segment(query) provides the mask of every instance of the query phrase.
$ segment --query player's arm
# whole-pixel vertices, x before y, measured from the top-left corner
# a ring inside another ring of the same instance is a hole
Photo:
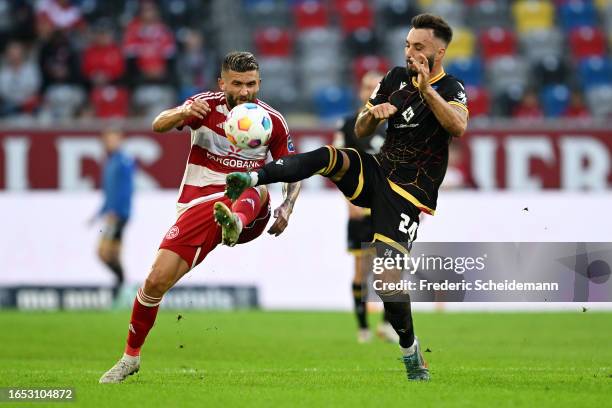
[[[418,58],[415,62],[415,67],[418,72],[417,80],[419,91],[442,126],[445,129],[454,137],[459,137],[463,135],[467,127],[468,113],[467,108],[462,104],[456,102],[452,104],[441,96],[429,83],[430,73],[427,59],[423,54],[419,54]]]
[[[422,93],[423,97],[441,125],[454,137],[461,137],[465,132],[467,127],[468,113],[464,107],[449,103],[435,90],[429,85]]]
[[[211,110],[210,107],[206,101],[202,98],[197,98],[193,100],[189,100],[180,106],[162,111],[153,121],[152,127],[155,132],[163,133],[178,127],[181,127],[187,124],[190,119],[202,120]]]
[[[390,103],[386,102],[378,105],[371,105],[368,103],[360,113],[355,124],[355,134],[358,138],[367,137],[373,134],[380,123],[392,116],[396,113],[398,109]]]

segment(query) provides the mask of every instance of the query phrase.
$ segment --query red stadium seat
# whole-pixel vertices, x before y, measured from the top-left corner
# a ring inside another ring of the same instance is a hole
[[[302,30],[314,28],[326,27],[330,21],[326,7],[320,1],[312,0],[307,0],[297,3],[293,10],[295,24],[298,30]]]
[[[361,28],[373,28],[374,24],[374,17],[373,12],[368,3],[368,2],[361,0],[349,0],[344,2],[339,6],[341,7],[339,11],[342,30],[346,34],[351,33]]]
[[[480,33],[480,41],[482,52],[482,58],[486,61],[503,56],[512,56],[516,54],[517,40],[514,32],[500,27],[493,27]]]
[[[129,114],[129,109],[130,99],[128,91],[125,88],[109,85],[94,88],[90,95],[90,102],[94,110],[95,116],[100,118],[125,117]]]
[[[272,57],[270,56],[281,57],[286,57],[291,55],[293,50],[293,40],[289,32],[289,31],[275,27],[271,27],[256,31],[255,36],[255,44],[258,52],[261,56]]]
[[[386,58],[377,56],[370,55],[357,58],[353,61],[353,70],[354,76],[356,83],[359,83],[366,72],[373,70],[379,71],[384,74],[389,70],[390,64]]]
[[[569,35],[569,42],[571,51],[574,57],[580,59],[593,56],[604,56],[606,51],[606,41],[604,33],[601,29],[592,27],[581,27],[571,31]]]
[[[469,114],[471,118],[488,115],[490,111],[490,102],[489,95],[485,88],[479,87],[467,87],[466,91],[468,96],[468,104]]]

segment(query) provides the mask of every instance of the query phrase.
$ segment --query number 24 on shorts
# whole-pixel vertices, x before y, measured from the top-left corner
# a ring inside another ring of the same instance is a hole
[[[417,223],[412,221],[408,215],[401,213],[400,215],[402,219],[398,227],[399,231],[405,234],[408,234],[409,239],[408,242],[412,242],[414,240],[418,225]]]

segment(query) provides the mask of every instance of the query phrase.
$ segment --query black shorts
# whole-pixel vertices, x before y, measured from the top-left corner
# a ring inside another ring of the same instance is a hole
[[[358,251],[363,249],[363,243],[370,243],[373,239],[373,235],[372,220],[371,216],[366,216],[359,219],[349,219],[347,228],[348,248],[349,251]]]
[[[106,240],[117,241],[121,241],[123,233],[124,228],[128,220],[121,219],[117,219],[114,221],[106,221],[102,231],[102,239]]]
[[[394,253],[408,253],[417,234],[420,210],[410,201],[405,191],[387,179],[382,168],[372,155],[360,152],[354,149],[337,149],[337,155],[341,151],[347,154],[350,160],[350,165],[347,171],[339,179],[334,179],[334,174],[330,177],[350,202],[357,206],[371,209],[373,241],[376,245],[379,256],[384,255],[380,252],[389,249]],[[336,178],[340,175],[336,173]]]

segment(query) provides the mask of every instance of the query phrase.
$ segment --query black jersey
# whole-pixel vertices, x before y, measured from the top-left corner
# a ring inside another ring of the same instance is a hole
[[[418,91],[416,77],[409,76],[405,67],[395,67],[386,74],[368,102],[367,107],[389,102],[398,108],[398,112],[388,120],[385,142],[380,151],[375,157],[383,169],[393,189],[412,202],[423,211],[433,214],[435,210],[439,186],[442,182],[447,168],[448,156],[448,147],[452,137],[441,125]],[[446,101],[467,110],[467,97],[462,82],[452,76],[443,72],[430,80],[430,84]]]
[[[367,137],[357,138],[354,131],[355,126],[358,114],[347,116],[341,120],[338,126],[338,130],[342,135],[342,139],[337,147],[354,148],[363,152],[371,154],[375,154],[379,152],[382,145],[383,145],[385,136],[385,128],[384,123],[377,127],[373,134]]]

